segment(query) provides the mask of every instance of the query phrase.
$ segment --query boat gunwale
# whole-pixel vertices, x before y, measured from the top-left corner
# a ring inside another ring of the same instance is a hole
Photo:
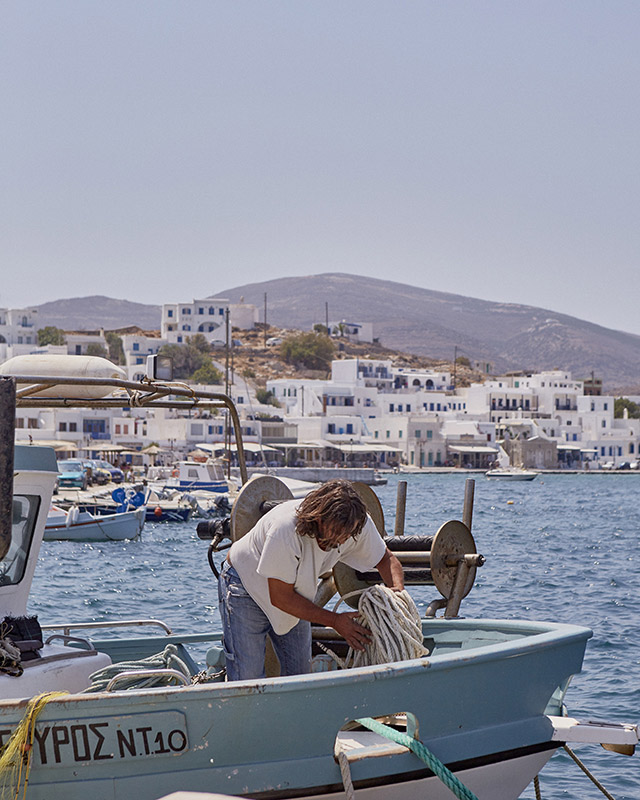
[[[344,670],[335,670],[282,677],[271,677],[230,682],[223,681],[187,686],[166,686],[127,690],[126,692],[101,692],[70,694],[52,701],[53,706],[59,703],[101,701],[116,702],[138,698],[148,701],[151,696],[182,693],[186,690],[191,694],[212,693],[218,700],[251,694],[268,694],[294,692],[321,686],[327,688],[348,684],[401,679],[423,673],[458,668],[467,668],[471,665],[536,653],[556,647],[585,643],[593,634],[589,628],[565,623],[544,623],[522,620],[453,620],[439,619],[425,621],[423,630],[436,626],[472,629],[488,630],[524,630],[523,635],[518,638],[484,644],[471,648],[399,662],[393,662]],[[188,636],[174,634],[170,637],[137,637],[133,639],[113,639],[114,642],[125,641],[129,643],[158,638],[159,643],[173,641],[188,642]],[[0,710],[25,705],[29,698],[0,700]],[[91,642],[96,647],[101,643]]]

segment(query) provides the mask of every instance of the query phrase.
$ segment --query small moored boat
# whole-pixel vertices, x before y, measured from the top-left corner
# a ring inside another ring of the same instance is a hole
[[[66,510],[56,505],[51,505],[46,522],[43,537],[45,541],[61,540],[80,541],[116,541],[136,539],[142,531],[145,523],[146,509],[143,507],[132,510],[102,515],[92,513],[86,510],[79,510],[76,505]]]

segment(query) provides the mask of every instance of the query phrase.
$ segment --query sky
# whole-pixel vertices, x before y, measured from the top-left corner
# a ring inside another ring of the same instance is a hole
[[[174,0],[2,0],[0,20],[0,307],[20,308],[59,299],[100,294],[145,303],[181,302],[269,279],[333,272],[359,274],[483,299],[542,307],[640,335],[640,4],[635,0],[505,0]]]

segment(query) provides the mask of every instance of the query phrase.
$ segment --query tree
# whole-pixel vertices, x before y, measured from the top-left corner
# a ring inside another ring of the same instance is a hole
[[[59,346],[67,344],[66,343],[65,331],[54,326],[47,326],[37,331],[38,346],[44,346],[49,344]]]
[[[165,345],[159,349],[158,355],[170,357],[173,362],[173,374],[176,379],[188,379],[206,364],[210,362],[210,346],[203,334],[197,334],[188,339],[184,344],[171,344]]]
[[[256,398],[258,402],[264,405],[272,405],[280,408],[280,404],[271,391],[262,388],[256,390]]]
[[[280,346],[280,354],[285,362],[295,365],[300,364],[310,369],[328,369],[335,352],[335,346],[332,340],[325,334],[314,332],[301,332],[287,337]]]
[[[458,356],[456,359],[455,363],[458,365],[466,367],[471,368],[471,363],[469,358],[465,356]]]
[[[625,397],[621,397],[614,400],[614,418],[622,418],[624,415],[624,409],[628,409],[628,417],[632,419],[640,419],[640,405],[639,405]]]
[[[105,331],[105,338],[107,342],[109,358],[113,363],[121,365],[125,363],[125,355],[121,337],[113,331]]]
[[[211,361],[207,361],[197,370],[190,376],[190,381],[198,384],[207,385],[219,385],[223,383],[224,376],[222,372],[215,367],[213,365]]]
[[[96,356],[106,358],[108,354],[106,349],[99,343],[91,342],[87,347],[86,354],[89,356]]]

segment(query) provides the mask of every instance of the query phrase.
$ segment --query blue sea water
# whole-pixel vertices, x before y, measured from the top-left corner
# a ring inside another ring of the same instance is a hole
[[[556,475],[539,476],[534,482],[502,482],[476,478],[473,530],[478,550],[487,558],[468,597],[462,602],[462,616],[548,620],[586,625],[593,630],[582,673],[575,677],[567,695],[568,713],[579,718],[640,723],[640,474]],[[30,610],[45,622],[153,617],[165,620],[175,631],[220,630],[215,581],[206,560],[207,544],[197,539],[194,522],[147,524],[139,542],[97,543],[44,542],[36,572]],[[387,486],[375,487],[385,513],[387,532],[393,532],[398,479],[408,481],[405,533],[432,534],[448,519],[461,518],[466,476],[462,474],[391,475]],[[590,745],[574,745],[577,754],[617,800],[640,800],[640,753],[630,758]],[[562,750],[557,752],[540,776],[543,800],[594,800],[603,796]],[[434,586],[414,589],[419,606],[425,607],[437,594]],[[531,800],[536,796],[530,786],[521,797]]]

